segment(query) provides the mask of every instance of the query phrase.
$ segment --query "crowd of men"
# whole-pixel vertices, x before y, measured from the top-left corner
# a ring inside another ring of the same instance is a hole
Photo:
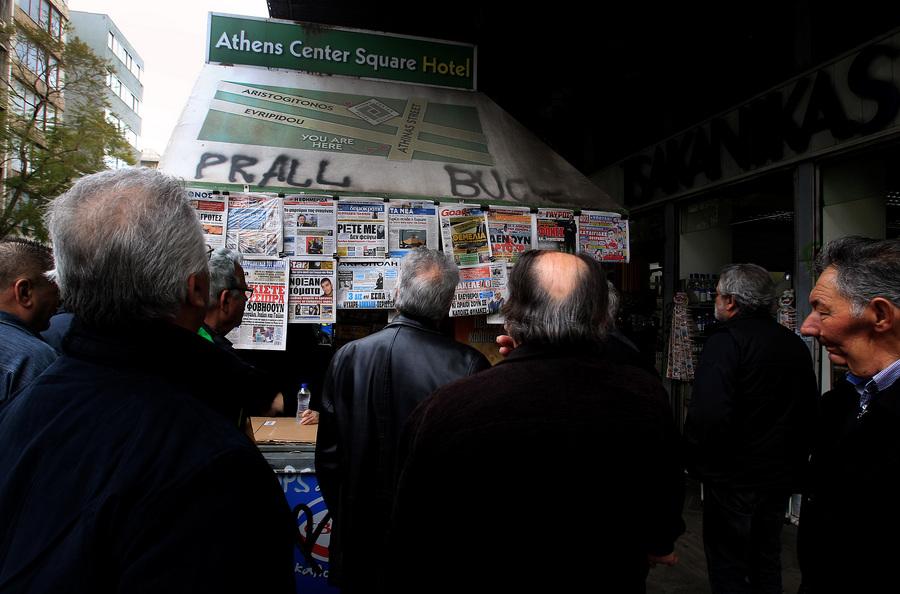
[[[642,365],[613,323],[617,297],[598,262],[586,255],[534,250],[523,253],[512,269],[503,310],[506,326],[498,364],[441,332],[460,274],[450,257],[419,247],[403,258],[395,298],[398,314],[382,331],[339,349],[328,368],[322,393],[305,422],[319,422],[316,467],[323,497],[332,515],[329,582],[344,592],[562,591],[643,592],[650,569],[678,563],[675,544],[684,531],[685,469],[704,484],[703,535],[711,592],[781,592],[780,533],[790,495],[802,492],[799,547],[804,592],[878,592],[890,579],[890,555],[900,539],[900,509],[890,500],[900,486],[900,294],[900,241],[846,237],[824,246],[816,261],[817,280],[800,333],[817,340],[833,363],[848,367],[847,379],[820,397],[807,343],[773,319],[774,286],[767,270],[749,263],[724,268],[714,297],[717,324],[699,361],[683,435],[679,434],[660,375]],[[133,168],[85,176],[52,202],[46,217],[53,250],[33,241],[8,237],[0,245],[0,592],[296,591],[292,556],[297,525],[278,482],[247,431],[247,415],[281,413],[284,399],[259,370],[239,359],[225,335],[239,325],[249,293],[239,255],[226,249],[208,253],[200,226],[179,181],[153,169]],[[70,322],[55,348],[42,339],[63,299]]]

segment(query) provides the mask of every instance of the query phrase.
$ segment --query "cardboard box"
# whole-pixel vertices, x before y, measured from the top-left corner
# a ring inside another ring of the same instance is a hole
[[[251,417],[253,433],[257,443],[315,443],[318,425],[299,425],[294,417]]]

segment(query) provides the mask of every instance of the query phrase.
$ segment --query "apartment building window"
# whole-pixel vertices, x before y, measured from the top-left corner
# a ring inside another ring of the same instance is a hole
[[[18,0],[19,7],[30,16],[33,21],[43,29],[48,30],[55,38],[62,39],[64,34],[63,27],[63,21],[61,13],[47,0]]]
[[[141,81],[142,75],[142,69],[133,58],[126,48],[121,44],[112,31],[108,31],[108,47],[119,59],[128,71],[132,73],[138,81]]]

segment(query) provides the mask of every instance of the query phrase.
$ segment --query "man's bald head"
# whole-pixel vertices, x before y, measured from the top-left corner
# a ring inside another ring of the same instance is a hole
[[[603,270],[595,260],[584,254],[573,255],[550,251],[530,250],[521,255],[512,270],[509,280],[509,297],[503,309],[509,334],[518,343],[556,345],[590,342],[597,343],[604,339],[608,318],[608,288]]]

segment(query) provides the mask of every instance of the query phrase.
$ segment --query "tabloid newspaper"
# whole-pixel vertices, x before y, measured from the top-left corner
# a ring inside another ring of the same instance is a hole
[[[337,253],[336,238],[336,203],[328,196],[286,196],[283,203],[284,229],[284,256],[326,255],[330,257]]]
[[[349,198],[340,200],[337,204],[337,254],[342,259],[365,259],[382,258],[387,255],[387,205],[382,201],[365,201],[361,199]]]
[[[620,215],[615,213],[596,211],[582,211],[578,219],[578,239],[579,251],[586,253],[599,261],[612,262],[628,262],[630,258],[628,221],[622,219]]]
[[[228,204],[227,247],[240,252],[250,258],[278,256],[283,250],[283,234],[282,199],[277,196],[258,194],[230,194]]]
[[[349,309],[394,309],[394,295],[398,279],[400,261],[395,258],[375,261],[341,261],[338,270],[338,307]]]
[[[573,211],[569,210],[547,209],[538,209],[537,218],[537,230],[538,238],[537,249],[565,252],[575,254],[577,250],[577,237],[578,233],[577,226]]]
[[[487,212],[488,227],[490,236],[491,251],[495,261],[505,261],[508,267],[513,265],[520,254],[527,250],[532,249],[537,232],[536,217],[529,208],[517,207],[496,207],[492,206]]]
[[[242,264],[248,286],[253,289],[253,293],[246,305],[242,323],[226,335],[236,348],[266,350],[285,350],[285,344],[287,321],[287,288],[288,272],[286,259],[267,258],[269,259],[245,259]]]
[[[443,248],[444,252],[451,255],[458,267],[462,268],[487,264],[491,262],[491,246],[487,231],[488,226],[485,212],[480,206],[460,204],[451,205],[443,204],[439,209]]]
[[[507,284],[507,268],[504,261],[490,264],[460,269],[460,280],[453,299],[450,312],[451,317],[498,313],[504,301],[504,295]]]
[[[313,323],[330,324],[335,322],[336,299],[335,295],[336,277],[336,262],[330,258],[309,256],[288,258],[289,268],[288,323]]]
[[[440,238],[438,234],[437,208],[432,202],[418,201],[391,201],[388,205],[388,244],[390,256],[394,258],[401,258],[411,249],[422,246],[435,250],[440,249]]]
[[[226,243],[226,233],[228,209],[226,197],[207,190],[186,188],[186,191],[191,205],[194,209],[202,226],[206,244],[213,249],[224,247]]]

